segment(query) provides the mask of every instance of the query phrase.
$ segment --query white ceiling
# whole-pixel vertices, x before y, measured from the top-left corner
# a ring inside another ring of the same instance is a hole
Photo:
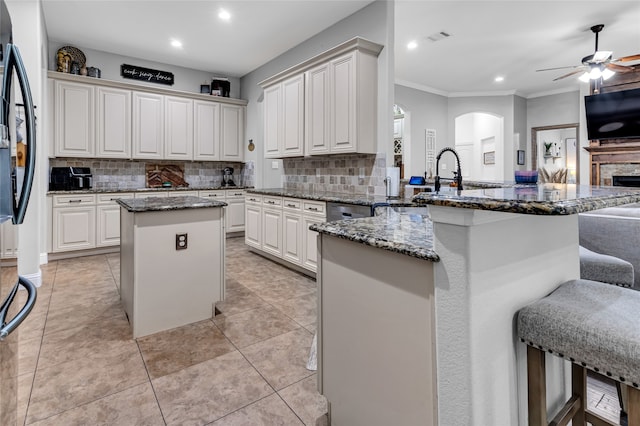
[[[581,58],[594,52],[594,36],[588,28],[596,24],[605,24],[599,43],[600,50],[612,50],[615,58],[640,53],[640,1],[564,1],[542,0],[464,1],[396,0],[395,23],[395,40],[396,82],[453,96],[471,93],[516,93],[527,96],[579,88],[579,82],[574,77],[555,82],[551,81],[569,70],[534,72],[542,68],[579,65]],[[42,0],[49,39],[58,42],[207,71],[213,71],[236,77],[244,75],[370,3],[370,1],[340,0],[232,0],[222,1],[152,0]],[[230,22],[222,22],[216,17],[220,7],[229,10],[233,15]],[[451,37],[434,43],[425,38],[441,31],[451,33]],[[182,40],[184,48],[177,50],[168,46],[171,38]],[[408,52],[405,45],[411,40],[417,40],[420,46]],[[493,81],[498,74],[506,79],[499,84]]]

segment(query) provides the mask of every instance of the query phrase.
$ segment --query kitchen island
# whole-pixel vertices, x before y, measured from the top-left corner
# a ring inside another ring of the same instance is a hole
[[[428,206],[428,214],[399,213],[389,209],[378,217],[314,225],[312,229],[320,233],[318,245],[320,256],[318,279],[318,383],[321,392],[328,398],[331,424],[368,425],[523,425],[527,423],[526,368],[526,346],[517,340],[514,325],[518,309],[548,294],[564,281],[579,278],[578,233],[577,213],[640,201],[640,191],[623,188],[592,188],[573,185],[543,184],[416,195],[412,202]],[[549,411],[557,411],[564,403],[570,384],[566,362],[556,357],[547,359]]]
[[[133,338],[139,337],[213,317],[216,302],[224,300],[225,212],[223,208],[227,203],[191,196],[165,198],[155,197],[136,199],[117,199],[121,208],[120,291],[121,299],[133,330]]]

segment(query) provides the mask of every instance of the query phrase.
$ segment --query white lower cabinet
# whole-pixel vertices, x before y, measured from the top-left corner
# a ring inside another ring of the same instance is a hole
[[[1,234],[0,247],[0,258],[13,258],[17,257],[18,253],[18,236],[16,231],[16,227],[13,225],[12,221],[9,220],[0,225],[2,236]]]
[[[245,197],[245,243],[250,246],[258,249],[262,249],[262,196],[251,194]]]
[[[226,190],[213,190],[199,191],[198,196],[202,198],[212,199],[228,203],[225,209],[225,221],[226,233],[243,232],[245,231],[245,191],[241,189],[228,189]]]
[[[96,247],[116,246],[120,244],[120,205],[115,201],[118,199],[129,199],[135,197],[130,193],[109,193],[107,194],[100,194],[97,196],[96,223]]]
[[[96,248],[96,195],[62,195],[53,197],[52,220],[52,248],[53,252],[59,252]]]
[[[310,225],[324,222],[326,218],[326,203],[322,201],[303,200],[295,198],[264,196],[249,193],[245,198],[246,202],[245,209],[246,226],[245,235],[245,244],[313,272],[317,270],[317,233],[308,229]]]

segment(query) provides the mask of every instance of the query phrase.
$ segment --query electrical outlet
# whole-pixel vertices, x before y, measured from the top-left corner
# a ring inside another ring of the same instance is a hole
[[[272,161],[272,169],[277,169],[279,168],[279,164],[278,161]]]
[[[188,243],[188,234],[186,233],[182,233],[180,234],[176,234],[175,246],[176,250],[182,250],[187,249]]]

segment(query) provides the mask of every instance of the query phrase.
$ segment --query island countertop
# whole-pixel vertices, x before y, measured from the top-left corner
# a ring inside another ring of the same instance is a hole
[[[414,204],[410,200],[399,198],[388,198],[384,196],[379,196],[360,194],[355,194],[326,191],[309,191],[281,188],[263,188],[259,189],[249,188],[245,192],[265,195],[278,196],[313,200],[318,201],[333,202],[356,205],[371,206],[375,204],[381,204],[403,206],[410,206]]]
[[[311,230],[324,234],[360,243],[374,247],[421,259],[438,262],[440,257],[434,251],[432,223],[426,212],[420,213],[415,210],[411,213],[397,212],[391,207],[377,208],[374,217],[314,224],[310,226]]]
[[[175,197],[156,197],[128,199],[117,199],[116,202],[128,211],[137,213],[141,212],[162,211],[207,208],[217,208],[226,206],[228,203],[192,196],[179,196]]]
[[[605,187],[547,183],[534,185],[515,185],[507,187],[456,191],[448,191],[441,193],[420,193],[413,197],[412,202],[421,205],[431,205],[524,214],[541,215],[570,215],[610,207],[633,203],[640,202],[640,189],[621,187]]]

